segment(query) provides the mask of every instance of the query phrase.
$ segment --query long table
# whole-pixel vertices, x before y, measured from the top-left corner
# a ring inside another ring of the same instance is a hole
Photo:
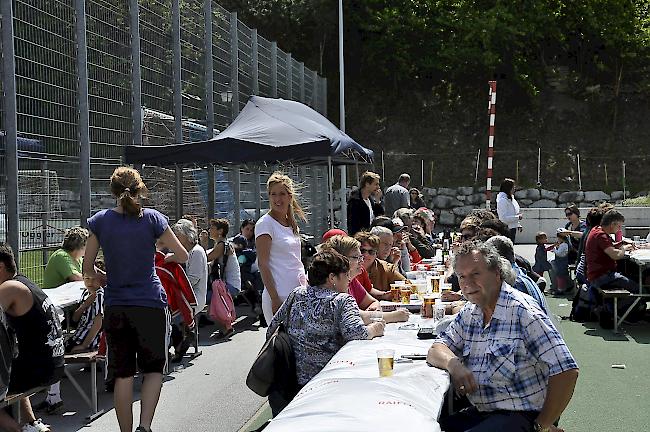
[[[650,266],[650,249],[641,249],[630,252],[627,258],[638,265],[639,289],[639,294],[631,294],[631,296],[636,298],[633,302],[619,319],[619,322],[615,323],[617,328],[636,306],[641,301],[647,301],[650,297],[650,293],[644,293],[643,272],[646,267]]]
[[[55,288],[47,289],[42,289],[52,301],[54,305],[62,309],[72,306],[80,302],[82,293],[85,286],[83,281],[76,281],[67,283]]]
[[[395,363],[393,377],[379,377],[376,350],[385,348],[394,349],[396,359],[405,354],[426,354],[432,340],[419,340],[416,336],[418,325],[435,327],[431,319],[424,319],[414,314],[409,319],[410,329],[400,329],[406,323],[393,323],[386,325],[385,336],[366,341],[353,341],[346,344],[331,360],[301,391],[287,407],[265,428],[266,432],[287,432],[304,431],[321,432],[344,431],[348,432],[363,431],[441,431],[437,421],[450,383],[449,375],[445,371],[428,366],[424,360],[418,360],[408,363]]]

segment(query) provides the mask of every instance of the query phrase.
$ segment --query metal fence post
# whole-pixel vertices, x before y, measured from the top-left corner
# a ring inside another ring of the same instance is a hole
[[[213,88],[214,84],[213,55],[212,8],[212,0],[204,0],[204,37],[205,61],[204,65],[205,81],[205,93],[206,119],[206,135],[205,139],[212,139],[214,135],[214,111]],[[215,174],[213,165],[209,165],[206,169],[207,175],[207,217],[208,221],[215,217]]]
[[[132,64],[131,77],[132,120],[133,124],[132,141],[132,145],[142,145],[143,142],[142,137],[143,124],[141,98],[141,73],[140,50],[139,11],[139,5],[138,0],[130,0],[129,12],[130,14],[130,25],[131,41],[130,45],[131,51],[131,60]]]
[[[260,167],[258,166],[254,168],[254,174],[253,176],[254,180],[255,210],[255,217],[257,221],[261,216],[261,182]]]
[[[20,266],[20,240],[19,217],[18,188],[17,128],[17,119],[15,65],[12,1],[0,1],[0,8],[2,23],[2,68],[4,111],[4,127],[5,163],[7,180],[6,203],[6,240],[14,251],[16,262]]]
[[[86,28],[86,21],[85,0],[75,0],[75,24],[77,48],[76,53],[77,76],[78,80],[77,89],[77,101],[79,117],[78,120],[78,130],[80,145],[79,161],[80,169],[80,201],[81,207],[80,222],[82,226],[87,226],[87,220],[90,216],[91,202],[90,167],[90,147],[89,124],[88,76],[87,59]]]
[[[310,171],[311,175],[310,176],[311,181],[309,187],[310,191],[311,207],[311,224],[313,228],[313,234],[316,238],[320,233],[320,214],[319,195],[317,190],[318,180],[318,174],[317,170],[315,166],[311,166]]]
[[[205,79],[205,93],[206,119],[206,125],[207,133],[205,139],[209,139],[213,138],[214,130],[214,121],[213,80],[213,58],[212,7],[212,0],[204,0],[204,37],[205,61],[204,65]]]
[[[258,62],[259,64],[258,43],[258,36],[257,29],[252,29],[251,34],[251,40],[252,56],[251,60],[252,72],[252,95],[259,95],[259,69]]]
[[[277,69],[277,42],[273,41],[271,44],[271,95],[274,99],[278,97],[278,91],[277,78],[278,74]]]
[[[327,78],[321,78],[321,84],[322,82],[321,91],[322,93],[321,108],[323,116],[327,117],[327,107],[328,109],[327,102]]]
[[[181,45],[180,12],[180,0],[172,0],[172,48],[173,56],[172,60],[173,74],[173,95],[174,137],[174,144],[179,144],[183,142],[182,123],[182,93],[181,70]],[[175,202],[176,219],[180,219],[183,213],[183,171],[181,167],[175,166],[176,192],[176,204]]]
[[[240,222],[240,215],[241,211],[240,194],[241,178],[240,167],[239,165],[235,165],[232,172],[233,176],[232,180],[234,201],[233,212],[233,223],[235,228],[239,230]]]
[[[239,76],[238,35],[238,25],[237,12],[231,12],[230,16],[231,58],[231,69],[232,107],[232,115],[231,122],[239,113]]]
[[[316,71],[311,71],[312,77],[312,97],[311,106],[317,111],[321,112],[320,102],[319,85],[319,81],[318,76]]]
[[[304,103],[305,101],[305,71],[304,62],[300,62],[299,64],[299,68],[300,72],[299,71],[300,80],[299,78],[300,98],[300,102]]]
[[[293,85],[293,76],[292,72],[293,68],[293,62],[291,53],[287,53],[286,55],[286,59],[287,77],[286,76],[287,82],[287,99],[289,100],[293,100],[293,93],[292,89]]]

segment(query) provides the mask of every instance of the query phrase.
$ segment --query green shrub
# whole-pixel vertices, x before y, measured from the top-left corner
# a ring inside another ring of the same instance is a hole
[[[650,196],[640,196],[642,197],[630,198],[629,198],[623,201],[623,205],[626,206],[646,207],[650,207]]]

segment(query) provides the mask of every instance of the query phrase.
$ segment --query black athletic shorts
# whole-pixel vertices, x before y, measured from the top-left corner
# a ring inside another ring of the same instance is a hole
[[[169,329],[170,325],[169,314],[167,310],[147,307],[133,306],[110,306],[105,308],[104,327],[106,334],[108,367],[116,378],[133,377],[137,371],[144,373],[163,373],[167,362]]]

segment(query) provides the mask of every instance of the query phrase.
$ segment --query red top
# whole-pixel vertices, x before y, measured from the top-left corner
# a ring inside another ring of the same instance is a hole
[[[173,318],[180,314],[186,324],[190,327],[194,327],[194,312],[193,308],[197,305],[194,292],[185,272],[180,264],[174,262],[164,263],[165,255],[158,251],[155,254],[155,270],[166,292],[167,296],[168,306]]]
[[[360,307],[367,294],[366,290],[364,288],[359,281],[355,278],[350,281],[349,286],[348,293],[353,296],[358,306]]]
[[[370,279],[369,275],[366,269],[362,267],[361,268],[361,273],[354,279],[357,280],[363,287],[368,292],[370,292],[372,288],[372,283]]]
[[[610,272],[616,271],[617,265],[615,261],[604,252],[608,247],[613,247],[613,242],[610,236],[604,232],[599,225],[591,230],[588,236],[585,247],[585,253],[587,269],[587,279],[592,282],[598,278]]]

